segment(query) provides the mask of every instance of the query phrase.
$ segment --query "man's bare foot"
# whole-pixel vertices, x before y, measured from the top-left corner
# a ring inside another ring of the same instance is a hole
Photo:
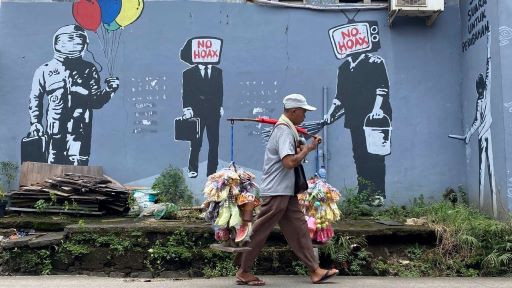
[[[310,278],[313,283],[316,284],[322,283],[334,276],[335,276],[340,272],[336,269],[332,269],[328,270],[318,268],[312,272],[310,272]]]
[[[260,279],[252,274],[247,272],[241,271],[239,270],[236,274],[237,281],[236,284],[240,285],[257,286],[261,286],[265,285],[265,282]]]

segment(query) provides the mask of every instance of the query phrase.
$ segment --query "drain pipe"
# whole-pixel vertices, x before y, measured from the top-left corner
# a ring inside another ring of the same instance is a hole
[[[323,135],[323,139],[321,147],[318,152],[319,156],[317,170],[318,175],[322,178],[327,179],[327,168],[328,142],[327,125],[322,131]],[[322,86],[322,117],[327,113],[328,109],[328,90],[327,86]]]

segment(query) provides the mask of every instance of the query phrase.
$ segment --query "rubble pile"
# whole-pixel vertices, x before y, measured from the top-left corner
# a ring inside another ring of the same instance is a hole
[[[63,175],[50,177],[40,184],[20,187],[19,191],[14,191],[8,194],[10,201],[9,211],[61,213],[93,215],[118,214],[123,214],[129,210],[128,200],[129,196],[129,192],[126,188],[112,180],[103,177],[99,177],[69,173]]]

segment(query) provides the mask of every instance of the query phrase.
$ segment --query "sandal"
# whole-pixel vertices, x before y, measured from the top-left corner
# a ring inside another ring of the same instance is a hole
[[[324,282],[332,277],[337,275],[338,273],[339,272],[335,272],[331,274],[328,274],[332,271],[331,270],[327,270],[323,276],[318,280],[316,281],[312,281],[314,285],[315,284],[320,284],[324,283]]]
[[[237,277],[236,284],[239,285],[256,286],[264,286],[266,283],[257,277],[256,277],[253,279],[248,281]]]

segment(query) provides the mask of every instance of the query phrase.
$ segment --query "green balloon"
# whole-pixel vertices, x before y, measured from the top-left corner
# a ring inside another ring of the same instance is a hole
[[[121,26],[114,20],[112,23],[108,24],[103,24],[105,29],[109,31],[114,31],[120,28]]]

